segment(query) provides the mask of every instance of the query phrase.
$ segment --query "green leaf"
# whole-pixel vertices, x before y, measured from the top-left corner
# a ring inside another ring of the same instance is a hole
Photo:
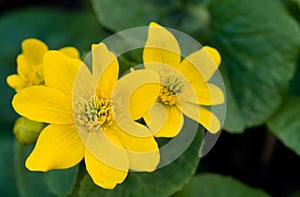
[[[300,22],[300,0],[281,0],[282,2],[285,6],[291,15]]]
[[[165,26],[175,28],[184,31],[193,35],[200,35],[207,25],[209,21],[209,14],[205,6],[206,0],[195,1],[169,0],[165,1],[155,0],[142,1],[138,0],[129,0],[125,1],[119,0],[91,0],[91,2],[98,20],[102,25],[115,32],[138,26],[145,26],[152,22],[158,22]],[[114,12],[110,12],[113,8]]]
[[[14,165],[16,182],[19,194],[22,197],[41,197],[39,196],[48,197],[54,197],[54,195],[49,192],[43,178],[44,173],[40,172],[32,172],[26,169],[25,166],[25,161],[31,152],[34,146],[30,145],[25,146],[20,144],[15,140],[14,145]]]
[[[81,197],[90,196],[88,197],[104,196],[102,197],[128,196],[137,197],[141,196],[145,197],[150,196],[148,197],[157,196],[155,197],[164,196],[168,196],[179,190],[188,180],[194,173],[197,167],[199,160],[198,153],[203,136],[203,128],[198,129],[197,133],[193,142],[183,155],[180,156],[177,160],[170,164],[151,173],[138,173],[130,172],[128,176],[124,182],[116,187],[114,190],[106,190],[101,188],[94,184],[88,173],[84,178],[81,183],[79,195]]]
[[[228,197],[266,197],[271,196],[261,190],[253,188],[231,177],[227,176],[223,176],[218,174],[208,173],[197,175],[192,178],[182,189],[182,190],[175,194],[174,197],[197,197],[201,196],[206,197],[213,197],[217,196]]]
[[[267,0],[240,1],[232,0],[213,0],[210,5],[211,17],[211,29],[212,33],[210,42],[220,51],[222,58],[222,67],[227,71],[230,82],[228,87],[232,92],[232,99],[228,99],[228,102],[236,102],[238,111],[235,104],[229,103],[227,110],[231,117],[226,117],[228,131],[234,131],[230,128],[235,126],[235,121],[240,121],[244,124],[242,128],[256,126],[263,124],[277,110],[281,103],[283,95],[287,88],[288,83],[291,79],[295,71],[295,64],[300,48],[300,30],[297,23],[287,12],[278,0],[271,1]]]
[[[292,80],[289,85],[289,94],[293,95],[297,95],[300,96],[300,55],[299,53],[299,58],[297,68],[297,70],[295,74],[293,79]]]
[[[282,106],[276,114],[267,124],[269,130],[289,148],[294,151],[294,152],[300,156],[300,124],[299,120],[300,114],[300,96],[291,96],[287,98],[286,98]]]
[[[231,133],[242,133],[245,129],[245,121],[243,117],[239,116],[236,115],[240,113],[240,110],[238,104],[235,99],[231,88],[231,83],[229,79],[228,80],[228,75],[223,67],[221,67],[220,71],[221,71],[224,84],[226,88],[226,95],[227,107],[225,120],[224,124],[224,128],[225,130],[230,132]]]
[[[98,24],[91,13],[80,11],[72,12],[64,10],[49,9],[43,8],[37,8],[35,9],[30,9],[20,10],[1,15],[0,24],[0,41],[1,45],[0,52],[0,80],[2,84],[0,87],[0,106],[1,110],[0,119],[0,126],[8,125],[12,128],[13,123],[17,116],[11,106],[11,102],[12,98],[15,93],[5,82],[7,76],[16,72],[16,57],[21,51],[21,42],[26,38],[34,37],[46,42],[50,49],[57,49],[69,45],[79,48],[82,52],[90,49],[90,45],[93,43],[97,43],[108,35]]]
[[[0,184],[0,196],[16,196],[18,195],[16,187],[16,185],[14,177],[13,158],[13,143],[14,139],[12,135],[2,135],[5,133],[9,134],[9,132],[5,132],[1,129],[0,136]]]
[[[60,170],[53,170],[48,172],[44,174],[44,179],[47,186],[50,192],[58,196],[65,196],[70,195],[76,182],[77,176],[79,170],[79,166],[78,165],[76,166],[68,169]]]

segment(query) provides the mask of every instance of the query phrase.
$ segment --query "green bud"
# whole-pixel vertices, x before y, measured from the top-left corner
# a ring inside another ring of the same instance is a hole
[[[14,125],[13,132],[19,143],[23,144],[24,145],[31,144],[35,143],[40,133],[45,126],[45,124],[43,123],[30,120],[24,117],[21,117],[17,119]]]

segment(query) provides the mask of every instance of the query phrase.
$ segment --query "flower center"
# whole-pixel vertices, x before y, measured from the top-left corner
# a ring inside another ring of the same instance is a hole
[[[174,93],[174,92],[170,90],[165,86],[161,86],[159,97],[161,102],[162,101],[165,104],[171,105],[176,104],[179,102],[178,98]]]
[[[183,81],[180,75],[176,74],[171,74],[173,75],[161,75],[161,81],[163,85],[161,87],[159,97],[161,101],[165,104],[171,105],[180,103],[179,102],[179,99],[178,94],[181,93],[182,89],[182,88],[184,85]]]
[[[41,63],[40,65],[32,66],[31,71],[28,76],[28,80],[26,86],[29,87],[35,85],[40,85],[44,83],[44,80],[42,68],[43,65]]]
[[[97,130],[101,126],[107,126],[112,124],[114,117],[113,119],[112,104],[111,99],[105,98],[99,98],[96,96],[92,96],[88,99],[85,99],[81,97],[75,108],[76,119],[81,125],[89,127],[89,131]]]

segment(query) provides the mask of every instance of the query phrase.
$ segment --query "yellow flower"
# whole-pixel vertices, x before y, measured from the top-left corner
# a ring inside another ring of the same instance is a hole
[[[156,137],[172,137],[178,134],[182,127],[183,123],[183,117],[182,113],[188,117],[200,123],[211,133],[215,133],[221,129],[220,122],[214,114],[203,106],[210,106],[224,103],[224,95],[221,89],[215,85],[209,82],[210,79],[217,69],[220,63],[221,59],[218,51],[213,48],[206,46],[185,57],[181,62],[181,53],[179,45],[175,37],[165,28],[157,24],[152,22],[149,27],[148,32],[148,36],[143,53],[144,68],[156,71],[160,75],[161,85],[161,89],[160,94],[157,99],[157,103],[161,103],[163,107],[153,107],[148,114],[144,115],[144,120],[153,132]],[[165,122],[163,126],[158,128],[158,123],[162,118],[165,112]],[[156,121],[151,121],[152,117]]]
[[[140,171],[154,171],[159,161],[158,146],[152,135],[145,137],[134,136],[119,127],[120,123],[116,121],[117,115],[114,109],[123,109],[123,103],[119,103],[117,98],[121,98],[122,94],[118,94],[116,100],[113,94],[113,90],[116,85],[117,92],[132,93],[129,102],[129,107],[132,107],[131,102],[136,103],[130,113],[132,117],[139,118],[146,112],[145,108],[149,107],[155,100],[159,91],[159,87],[156,83],[138,87],[137,92],[127,88],[137,79],[144,78],[155,81],[159,81],[159,76],[153,72],[142,71],[129,74],[118,80],[119,65],[116,56],[102,43],[93,47],[92,53],[93,75],[83,62],[77,59],[71,58],[57,51],[50,51],[45,54],[43,72],[46,86],[37,86],[24,89],[15,95],[12,103],[15,110],[23,116],[36,121],[51,123],[41,132],[34,149],[26,161],[26,166],[29,170],[38,171],[47,171],[53,169],[60,169],[69,168],[77,164],[84,158],[87,170],[95,183],[103,188],[110,189],[114,188],[117,183],[122,183],[126,177],[129,169]],[[136,127],[151,134],[152,133],[144,126],[133,121]]]
[[[36,85],[40,85],[44,84],[44,80],[42,68],[43,68],[43,58],[44,54],[48,51],[47,45],[41,41],[36,39],[27,39],[22,42],[22,52],[17,58],[17,73],[19,74],[14,74],[7,77],[7,82],[10,87],[14,89],[17,93],[24,88]],[[78,50],[72,47],[65,47],[59,50],[68,56],[76,58],[79,58],[79,54]]]

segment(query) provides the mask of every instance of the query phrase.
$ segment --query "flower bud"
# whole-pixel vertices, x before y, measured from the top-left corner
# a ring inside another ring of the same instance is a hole
[[[31,144],[35,143],[40,133],[45,126],[45,124],[43,123],[30,120],[24,117],[21,117],[17,119],[14,125],[13,132],[17,139],[19,143],[20,143],[24,145]]]

